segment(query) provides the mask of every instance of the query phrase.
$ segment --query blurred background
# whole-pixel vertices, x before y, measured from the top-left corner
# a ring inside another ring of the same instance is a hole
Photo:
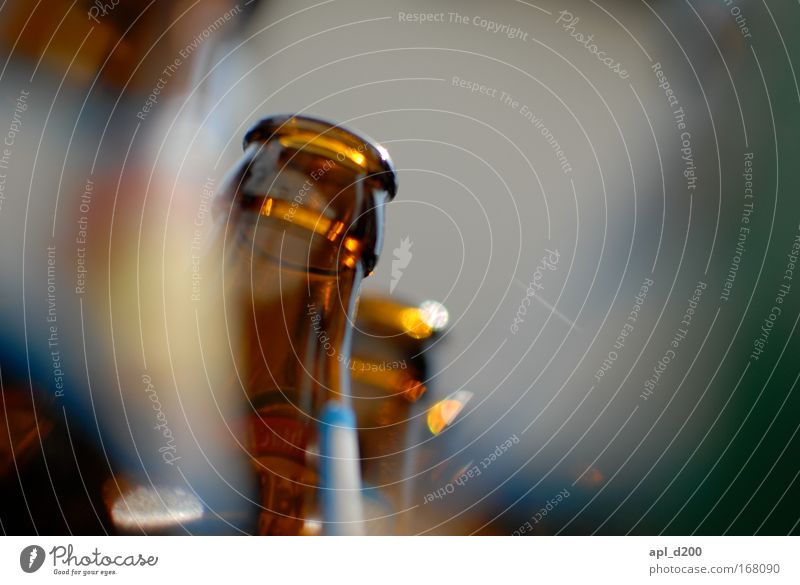
[[[239,388],[208,383],[201,356],[230,351],[223,337],[199,341],[195,319],[182,313],[194,250],[212,227],[209,200],[241,153],[242,135],[259,119],[278,112],[319,116],[366,134],[389,150],[396,167],[400,190],[387,209],[382,259],[362,288],[363,299],[389,299],[400,308],[434,300],[447,308],[448,325],[410,353],[422,351],[425,393],[390,424],[400,437],[387,457],[392,479],[371,491],[392,491],[391,505],[366,506],[370,534],[797,534],[800,521],[798,355],[800,208],[798,173],[800,6],[789,2],[550,2],[263,0],[7,2],[0,6],[0,374],[4,428],[0,434],[0,526],[5,533],[248,533],[253,496],[247,455],[224,413],[242,399]]]

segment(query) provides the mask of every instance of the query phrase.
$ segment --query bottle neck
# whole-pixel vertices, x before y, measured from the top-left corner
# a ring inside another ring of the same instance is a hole
[[[239,315],[243,348],[241,365],[246,375],[244,381],[245,391],[255,409],[279,403],[293,405],[297,411],[294,415],[312,424],[327,400],[350,402],[349,378],[347,372],[351,351],[351,321],[363,271],[360,265],[334,273],[316,273],[285,266],[271,259],[252,263],[252,273],[246,282],[253,284],[238,293]]]

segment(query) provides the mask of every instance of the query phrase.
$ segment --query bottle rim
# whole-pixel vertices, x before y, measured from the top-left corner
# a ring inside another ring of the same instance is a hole
[[[326,119],[310,116],[294,114],[277,114],[259,120],[246,132],[243,142],[244,149],[254,142],[265,142],[282,137],[299,130],[314,133],[318,137],[327,137],[340,141],[348,149],[364,160],[359,165],[366,171],[367,175],[379,181],[388,194],[388,199],[392,201],[397,191],[397,178],[393,163],[386,149],[368,137]]]

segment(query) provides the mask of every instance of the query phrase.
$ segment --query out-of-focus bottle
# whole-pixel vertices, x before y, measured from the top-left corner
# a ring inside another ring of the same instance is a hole
[[[364,500],[367,531],[372,534],[402,534],[407,532],[407,518],[403,511],[414,508],[411,499],[415,486],[414,460],[419,453],[417,427],[424,422],[418,401],[426,394],[428,381],[431,376],[431,356],[447,325],[448,315],[445,306],[435,301],[426,301],[416,306],[379,296],[366,294],[360,300],[350,369],[353,377],[353,404],[358,420],[362,476],[364,484]]]
[[[250,408],[245,426],[249,451],[259,479],[260,514],[257,528],[260,534],[312,534],[319,531],[318,486],[319,477],[318,422],[322,407],[331,400],[350,404],[350,350],[354,310],[361,280],[374,269],[382,244],[383,204],[396,194],[396,178],[388,155],[380,146],[328,122],[301,116],[278,116],[262,120],[245,135],[245,154],[231,173],[215,201],[215,249],[222,251],[220,273],[227,321],[231,326],[234,367]]]

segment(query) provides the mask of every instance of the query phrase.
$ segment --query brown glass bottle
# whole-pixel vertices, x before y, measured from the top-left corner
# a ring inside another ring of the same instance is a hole
[[[373,270],[382,244],[383,204],[396,193],[396,179],[389,157],[382,148],[342,128],[320,120],[297,116],[278,116],[262,120],[245,135],[245,153],[215,201],[216,241],[222,248],[222,284],[227,320],[235,330],[234,364],[249,405],[246,443],[259,479],[261,509],[258,525],[259,534],[312,534],[318,516],[316,487],[318,480],[317,433],[318,415],[327,401],[349,402],[351,321],[361,280]]]

